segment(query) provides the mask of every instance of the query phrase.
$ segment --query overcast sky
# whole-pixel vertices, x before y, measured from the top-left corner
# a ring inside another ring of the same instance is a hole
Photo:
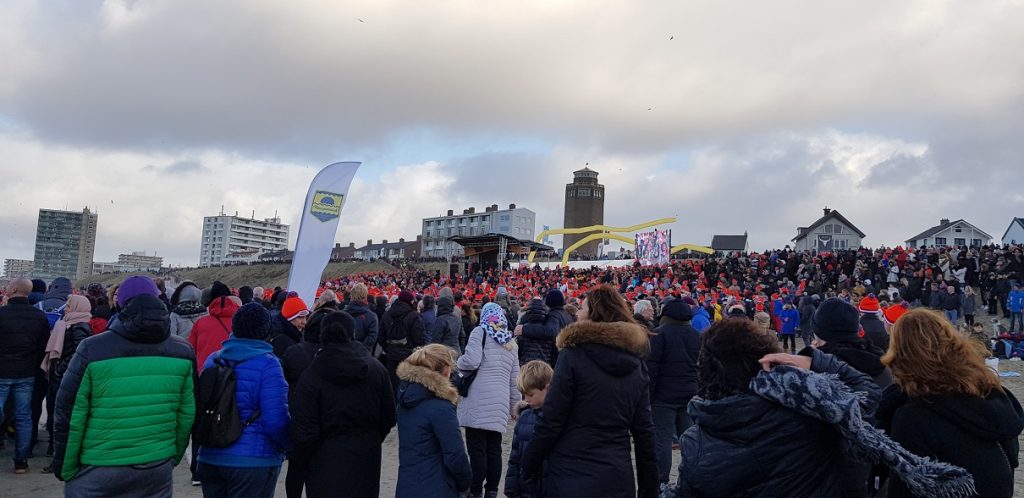
[[[3,0],[0,34],[0,258],[32,258],[38,208],[98,209],[97,262],[134,250],[156,251],[172,264],[197,265],[202,217],[224,210],[297,222],[306,189],[317,168],[342,159],[364,162],[345,206],[338,242],[414,238],[424,217],[473,206],[515,203],[538,212],[537,225],[562,226],[563,190],[573,171],[589,163],[607,187],[606,223],[625,225],[675,215],[674,242],[709,243],[712,234],[749,232],[752,249],[782,247],[826,205],[839,210],[868,235],[865,245],[896,244],[945,218],[965,218],[999,239],[1013,216],[1024,216],[1024,2],[1018,1],[587,1],[551,0],[414,2],[273,0]]]

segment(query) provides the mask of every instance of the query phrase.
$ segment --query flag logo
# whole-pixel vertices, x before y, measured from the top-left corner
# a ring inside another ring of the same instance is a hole
[[[344,201],[344,195],[323,191],[315,191],[309,213],[322,222],[327,222],[339,217]]]

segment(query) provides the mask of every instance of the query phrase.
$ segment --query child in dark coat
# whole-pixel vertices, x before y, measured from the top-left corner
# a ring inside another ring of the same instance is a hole
[[[523,325],[532,323],[539,324],[544,324],[548,316],[548,310],[541,298],[533,298],[525,309],[519,318],[518,323]]]
[[[542,415],[542,408],[547,389],[553,377],[553,369],[546,363],[539,360],[534,360],[523,366],[517,379],[517,388],[525,396],[525,403],[520,403],[515,410],[520,411],[515,429],[505,482],[505,495],[511,498],[539,498],[543,495],[541,481],[537,480],[527,483],[521,481],[519,471],[519,460],[526,451],[531,440],[537,423]]]

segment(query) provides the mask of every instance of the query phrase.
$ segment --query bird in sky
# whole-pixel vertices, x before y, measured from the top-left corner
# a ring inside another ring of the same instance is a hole
[[[358,22],[362,23],[366,22],[361,18],[357,18]]]
[[[674,39],[674,35],[672,36],[670,36],[670,41]]]

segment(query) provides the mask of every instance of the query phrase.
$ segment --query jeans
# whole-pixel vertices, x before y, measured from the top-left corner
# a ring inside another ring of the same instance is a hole
[[[18,462],[27,460],[31,452],[32,428],[32,402],[35,377],[13,379],[0,379],[0,417],[3,416],[4,405],[8,398],[8,393],[13,392],[14,411],[16,442],[14,460]]]
[[[959,315],[958,314],[958,310],[945,310],[944,313],[946,317],[953,325],[957,325]]]
[[[214,465],[199,462],[197,469],[197,477],[201,483],[204,498],[233,498],[237,497],[256,498],[270,498],[274,496],[281,467],[230,467]]]
[[[144,496],[148,498],[171,498],[173,494],[173,484],[172,475],[174,467],[173,461],[169,459],[163,461],[131,466],[97,466],[85,465],[72,480],[65,483],[64,492],[65,498],[81,498],[101,496]]]
[[[502,433],[471,428],[465,428],[467,450],[472,470],[473,477],[470,489],[471,494],[482,494],[486,477],[486,491],[497,492],[502,472]]]
[[[1017,330],[1024,331],[1024,314],[1021,312],[1011,312],[1010,317],[1010,323],[1009,330],[1011,333]],[[1014,327],[1016,323],[1020,325],[1019,329]]]
[[[692,422],[686,411],[688,403],[676,406],[652,405],[652,417],[656,434],[656,448],[659,483],[668,483],[672,464],[672,445],[674,440],[691,426]]]

